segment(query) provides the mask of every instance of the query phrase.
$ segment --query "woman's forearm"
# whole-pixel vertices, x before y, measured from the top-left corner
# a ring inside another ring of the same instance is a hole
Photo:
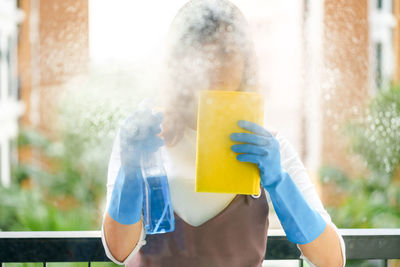
[[[129,225],[122,224],[116,221],[110,217],[107,212],[104,221],[104,233],[107,245],[111,253],[116,260],[123,262],[130,254],[136,246],[139,240],[141,234],[142,226],[142,221],[140,220],[136,223]]]
[[[305,257],[311,261],[315,266],[320,267],[342,267],[344,263],[343,264],[343,259],[339,237],[337,233],[333,227],[328,223],[325,229],[320,236],[319,236],[313,241],[307,244],[299,245],[300,248]]]

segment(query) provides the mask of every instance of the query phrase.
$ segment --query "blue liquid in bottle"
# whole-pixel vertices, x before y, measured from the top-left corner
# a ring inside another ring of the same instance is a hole
[[[148,234],[158,234],[175,231],[175,222],[173,210],[170,197],[170,193],[167,176],[162,163],[160,149],[154,153],[146,155],[142,158],[142,174],[144,181],[144,196],[143,213],[146,232]]]

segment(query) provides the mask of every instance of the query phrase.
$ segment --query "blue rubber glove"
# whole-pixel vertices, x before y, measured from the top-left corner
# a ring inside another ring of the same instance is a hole
[[[269,193],[276,212],[289,241],[299,244],[306,244],[316,239],[325,229],[326,223],[319,213],[310,207],[288,173],[282,169],[280,155],[279,143],[273,135],[261,126],[252,122],[239,120],[238,124],[240,127],[253,133],[232,133],[230,136],[233,141],[241,142],[243,144],[234,144],[231,148],[234,152],[241,153],[237,157],[238,161],[254,163],[259,167],[262,185]]]
[[[161,123],[163,119],[163,113],[152,114],[150,110],[139,110],[127,118],[123,124],[120,131],[120,147],[121,167],[118,173],[114,186],[108,210],[110,216],[119,223],[128,225],[136,223],[140,220],[142,215],[143,193],[143,180],[141,172],[140,160],[143,153],[149,153],[157,151],[159,147],[165,143],[157,134],[161,132]]]

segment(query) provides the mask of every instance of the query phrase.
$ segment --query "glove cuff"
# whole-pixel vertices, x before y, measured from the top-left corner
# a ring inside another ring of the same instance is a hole
[[[266,187],[269,193],[276,212],[289,241],[298,244],[306,244],[314,240],[324,231],[327,224],[326,223],[320,214],[310,207],[288,173],[283,171],[281,174],[281,180],[273,186]]]
[[[108,210],[109,216],[116,221],[122,224],[128,225],[133,224],[137,222],[141,219],[142,214],[143,192],[142,193],[143,183],[142,178],[139,170],[135,172],[130,172],[128,180],[126,176],[122,167],[121,167],[118,173],[114,186]]]

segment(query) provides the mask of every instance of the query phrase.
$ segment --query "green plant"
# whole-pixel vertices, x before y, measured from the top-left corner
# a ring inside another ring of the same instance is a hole
[[[359,119],[346,124],[344,128],[344,134],[350,139],[350,151],[361,157],[367,165],[368,173],[361,177],[349,177],[336,166],[322,166],[319,175],[322,183],[333,183],[344,197],[340,206],[327,207],[338,228],[400,228],[400,102],[400,86],[393,86],[389,89],[381,91],[372,99],[363,116]],[[348,266],[377,266],[369,262],[362,262],[356,261],[347,263]]]
[[[332,206],[332,211],[336,223],[341,227],[400,227],[400,156],[400,86],[393,86],[389,89],[380,91],[372,100],[361,119],[351,122],[344,127],[344,134],[350,138],[351,152],[360,156],[365,162],[369,173],[363,177],[348,177],[336,167],[324,166],[320,172],[321,182],[333,182],[347,195],[342,206],[336,208]]]

